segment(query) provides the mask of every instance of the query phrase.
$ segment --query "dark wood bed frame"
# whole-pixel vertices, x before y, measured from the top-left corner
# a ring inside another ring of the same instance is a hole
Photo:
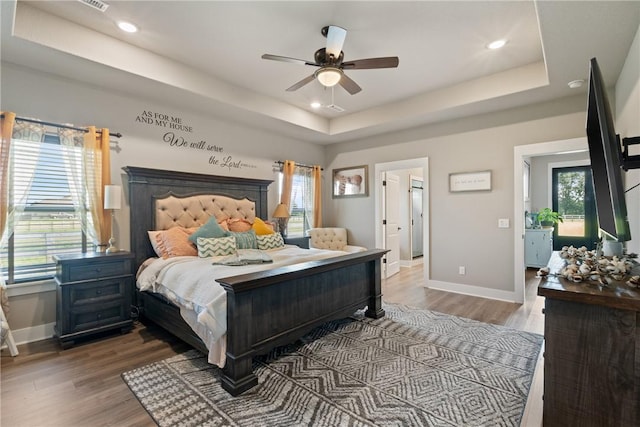
[[[234,276],[218,280],[227,292],[226,364],[220,373],[222,388],[235,396],[256,385],[259,381],[252,370],[252,357],[296,340],[312,329],[328,321],[347,317],[359,309],[367,307],[365,315],[372,318],[379,318],[385,315],[381,301],[381,258],[386,251],[374,249],[329,259],[308,262],[256,273]],[[203,194],[216,194],[241,199],[245,197],[255,202],[257,216],[264,219],[269,217],[267,210],[267,190],[271,181],[158,170],[128,166],[123,168],[128,176],[128,197],[130,205],[130,247],[135,256],[136,269],[146,259],[156,256],[149,241],[147,230],[155,230],[154,208],[156,200],[172,194],[181,197]],[[181,317],[178,308],[162,297],[149,292],[137,292],[136,299],[141,316],[154,322],[200,350],[207,351],[203,343]]]

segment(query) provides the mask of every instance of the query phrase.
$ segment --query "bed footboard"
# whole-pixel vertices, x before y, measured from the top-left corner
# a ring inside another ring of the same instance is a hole
[[[225,278],[217,280],[227,291],[227,360],[221,375],[222,387],[235,396],[256,385],[258,381],[252,370],[252,356],[264,353],[277,346],[293,342],[312,329],[331,320],[347,317],[359,309],[367,307],[365,315],[372,318],[379,318],[385,315],[381,300],[381,258],[387,251],[374,249],[366,251],[323,260],[304,263],[262,272]]]

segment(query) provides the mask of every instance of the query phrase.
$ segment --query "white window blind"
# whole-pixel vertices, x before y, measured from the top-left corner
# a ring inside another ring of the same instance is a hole
[[[81,222],[75,210],[70,192],[62,149],[57,135],[45,134],[43,142],[14,139],[11,146],[10,161],[13,165],[9,203],[15,205],[17,214],[13,217],[14,233],[10,238],[7,246],[0,251],[0,273],[9,284],[48,278],[54,276],[55,268],[52,256],[58,254],[86,252],[86,240],[82,232]]]
[[[305,167],[296,167],[293,178],[291,196],[290,217],[287,224],[287,235],[291,237],[301,237],[307,235],[307,230],[312,227],[313,217],[314,183],[312,169]],[[280,182],[279,189],[280,196],[282,191],[282,186],[283,174],[279,173],[279,180]]]

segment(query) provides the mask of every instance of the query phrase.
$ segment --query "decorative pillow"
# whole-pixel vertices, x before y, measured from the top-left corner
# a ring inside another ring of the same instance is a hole
[[[194,232],[189,238],[192,242],[196,243],[199,237],[210,238],[219,238],[229,236],[229,233],[222,228],[218,223],[215,217],[211,217],[208,221]]]
[[[252,228],[255,232],[257,236],[264,235],[273,234],[274,232],[273,228],[271,227],[262,220],[260,218],[256,217],[252,226]]]
[[[252,229],[252,224],[248,221],[243,219],[235,218],[231,218],[227,220],[228,225],[231,232],[247,232]]]
[[[284,247],[284,242],[281,233],[274,233],[267,235],[260,235],[256,236],[258,249],[265,250],[277,248]]]
[[[225,220],[218,221],[219,226],[225,231],[229,231],[228,219],[223,219]]]
[[[236,249],[258,249],[257,244],[256,236],[255,231],[251,230],[246,232],[235,232],[231,231],[230,234],[235,237],[236,241]]]
[[[205,238],[201,237],[197,238],[197,242],[198,256],[204,258],[208,257],[234,254],[236,251],[236,239],[232,235],[227,237],[215,238]]]
[[[197,256],[197,249],[189,240],[189,236],[192,231],[181,227],[174,227],[165,231],[161,231],[156,234],[156,241],[159,253],[162,258],[167,258],[177,256]]]
[[[148,231],[148,234],[150,242],[154,250],[158,257],[162,257],[161,251],[159,250],[158,245],[156,238],[157,234],[162,232],[160,231]]]

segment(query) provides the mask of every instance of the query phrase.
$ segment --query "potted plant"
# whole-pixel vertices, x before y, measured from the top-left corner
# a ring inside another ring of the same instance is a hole
[[[552,209],[547,207],[542,209],[538,212],[538,220],[542,228],[550,228],[555,226],[559,222],[563,222],[563,218],[558,212],[552,211]]]

